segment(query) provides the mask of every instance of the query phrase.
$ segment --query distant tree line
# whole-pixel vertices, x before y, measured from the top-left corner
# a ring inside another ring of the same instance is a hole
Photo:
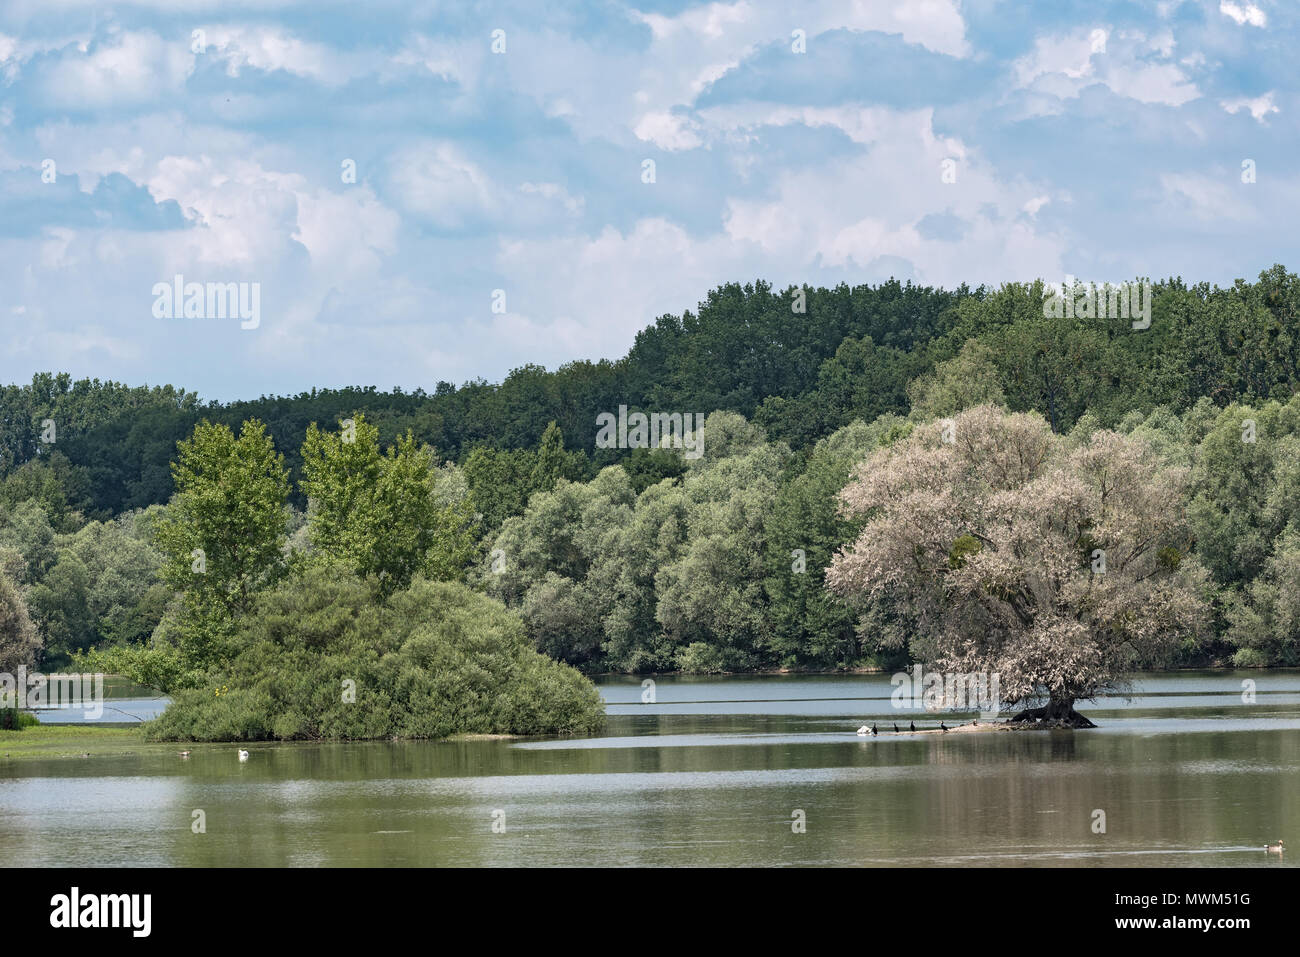
[[[188,667],[231,640],[258,600],[312,555],[339,563],[386,601],[421,580],[463,581],[515,608],[536,648],[587,671],[814,669],[901,662],[915,655],[917,601],[883,592],[866,601],[870,575],[837,592],[826,589],[826,569],[876,516],[845,501],[858,466],[946,419],[981,406],[1041,419],[1062,460],[1103,433],[1137,443],[1177,474],[1182,541],[1161,545],[1205,571],[1203,628],[1183,614],[1177,637],[1148,663],[1300,664],[1300,284],[1277,266],[1226,289],[1174,279],[1155,283],[1152,326],[1135,331],[1128,319],[1044,317],[1042,283],[947,291],[891,282],[876,286],[775,290],[763,282],[714,289],[696,311],[656,319],[621,360],[516,369],[501,383],[436,384],[431,392],[355,388],[217,404],[171,386],[138,387],[45,374],[0,392],[0,619],[13,623],[8,647],[30,649],[35,628],[47,663],[59,664],[91,646],[171,649],[166,668]],[[596,449],[597,415],[619,408],[708,413],[706,455],[694,462],[669,449]],[[242,500],[185,496],[203,450],[228,449],[203,467],[257,476]],[[260,552],[235,543],[229,556],[204,546],[232,516]],[[190,553],[200,547],[220,575],[194,589]],[[955,562],[988,560],[969,558],[961,533],[948,546]],[[356,444],[339,439],[346,419],[354,422]]]

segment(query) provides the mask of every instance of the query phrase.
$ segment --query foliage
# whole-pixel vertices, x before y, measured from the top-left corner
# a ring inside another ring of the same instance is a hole
[[[0,673],[15,675],[20,667],[33,668],[37,662],[43,640],[30,618],[24,601],[17,587],[7,576],[0,574]]]
[[[46,668],[66,663],[68,655],[93,645],[139,642],[151,636],[172,597],[171,590],[157,579],[163,558],[149,541],[148,520],[129,514],[110,522],[90,522],[74,534],[56,537],[57,559],[47,573],[27,591],[29,605],[46,636]]]
[[[568,733],[593,731],[603,722],[603,706],[593,686],[576,672],[531,650],[518,618],[497,603],[460,585],[416,580],[409,590],[394,593],[386,602],[377,602],[367,583],[330,567],[315,567],[260,597],[255,610],[243,620],[237,652],[229,661],[209,671],[205,685],[179,692],[167,710],[146,729],[151,739],[192,740],[439,738],[460,733]]]
[[[256,592],[274,581],[283,571],[283,544],[285,540],[287,473],[262,423],[252,420],[245,422],[237,439],[227,426],[201,422],[190,438],[178,443],[178,461],[172,466],[177,492],[164,518],[156,525],[155,540],[165,559],[161,574],[167,582],[197,603],[235,615],[248,609]]]
[[[431,448],[418,446],[409,432],[381,455],[377,430],[359,414],[352,424],[338,433],[325,433],[311,425],[304,445],[302,486],[309,498],[308,525],[314,560],[337,563],[362,576],[373,576],[383,596],[405,588],[417,574],[443,580],[455,578],[473,558],[477,539],[469,499],[440,500],[437,488],[438,472]]]
[[[854,465],[876,450],[905,436],[911,429],[901,418],[887,413],[869,424],[857,420],[817,443],[803,471],[782,484],[767,521],[767,568],[766,591],[773,620],[772,649],[776,665],[809,668],[848,667],[858,663],[866,650],[860,645],[855,614],[824,588],[824,572],[838,546],[852,538],[859,524],[839,513],[839,493],[847,483]]]
[[[885,597],[901,601],[914,626],[913,651],[937,671],[1000,674],[1002,699],[1011,702],[1045,699],[1065,709],[1114,685],[1125,671],[1164,662],[1182,637],[1199,631],[1205,614],[1206,575],[1193,557],[1170,563],[1161,553],[1167,547],[1184,555],[1190,540],[1181,506],[1187,471],[1166,465],[1142,441],[1101,429],[1073,450],[1039,416],[1006,413],[982,405],[955,416],[951,443],[933,425],[869,456],[842,495],[846,513],[865,521],[859,536],[835,557],[826,579],[836,592],[863,607]],[[979,548],[961,547],[972,538]]]
[[[1298,661],[1293,595],[1300,478],[1300,278],[1277,266],[1225,288],[1173,279],[1155,282],[1150,328],[1107,316],[1046,317],[1042,282],[944,290],[903,283],[776,290],[765,282],[720,285],[695,309],[656,318],[621,360],[516,368],[500,382],[437,383],[430,392],[345,387],[217,404],[170,386],[147,388],[41,373],[28,384],[0,387],[0,560],[45,642],[45,661],[107,660],[177,686],[196,681],[235,647],[241,616],[290,569],[325,562],[367,575],[383,594],[420,577],[471,580],[516,608],[537,648],[587,670],[845,668],[922,655],[920,606],[892,592],[855,608],[820,586],[835,548],[853,539],[868,516],[839,514],[836,496],[859,460],[983,404],[1044,419],[1054,475],[1081,463],[1100,436],[1115,435],[1146,450],[1143,466],[1180,479],[1172,510],[1187,522],[1183,537],[1151,552],[1157,577],[1208,574],[1209,629],[1184,630],[1152,662],[1278,664]],[[596,415],[621,406],[648,411],[711,411],[703,461],[668,450],[594,449]],[[989,549],[971,531],[956,532],[943,547],[944,576],[970,574],[989,558]],[[362,446],[344,450],[312,425],[349,416],[365,424]],[[215,540],[203,578],[192,573],[193,549]],[[57,425],[57,442],[45,441],[47,419]],[[796,548],[804,551],[805,572],[794,571]],[[1242,442],[1248,419],[1257,439]]]

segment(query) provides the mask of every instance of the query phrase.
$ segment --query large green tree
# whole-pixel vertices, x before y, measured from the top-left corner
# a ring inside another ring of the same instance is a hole
[[[912,426],[897,416],[888,413],[870,423],[854,421],[817,444],[802,471],[782,483],[766,523],[766,590],[773,627],[772,648],[780,665],[809,668],[830,668],[854,665],[865,650],[857,632],[857,619],[852,611],[825,588],[824,573],[839,545],[851,538],[859,524],[841,514],[839,496],[856,465],[878,449],[906,435]]]
[[[359,414],[354,420],[342,423],[338,432],[325,432],[312,425],[304,441],[302,486],[309,499],[308,532],[315,559],[338,563],[361,575],[372,577],[383,596],[405,588],[417,574],[441,581],[458,577],[475,556],[476,526],[470,501],[463,497],[449,500],[439,495],[437,462],[431,448],[419,445],[409,431],[381,454],[377,430]]]
[[[19,667],[31,668],[37,663],[42,645],[41,637],[31,619],[18,587],[6,574],[0,571],[0,673],[15,675]]]

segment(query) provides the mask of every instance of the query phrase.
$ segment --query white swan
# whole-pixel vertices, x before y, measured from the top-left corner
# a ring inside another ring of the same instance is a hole
[[[865,725],[864,725],[858,729],[856,733],[860,736],[865,736],[870,733],[870,729]]]
[[[239,760],[242,762],[248,760],[249,756],[249,751],[241,749],[238,752]]]

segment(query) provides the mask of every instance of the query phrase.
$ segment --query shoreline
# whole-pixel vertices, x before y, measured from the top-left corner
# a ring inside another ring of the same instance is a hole
[[[50,724],[33,725],[20,731],[0,730],[0,762],[37,759],[77,758],[139,754],[178,754],[183,750],[198,752],[227,749],[270,746],[279,747],[328,743],[409,742],[430,742],[434,743],[499,740],[522,740],[531,736],[517,734],[463,733],[437,739],[423,738],[323,739],[316,741],[215,741],[193,742],[171,741],[146,741],[139,725],[78,723],[74,724]]]
[[[891,674],[900,671],[909,671],[917,663],[911,663],[894,670],[876,666],[864,666],[838,670],[783,668],[745,671],[705,672],[666,671],[637,673],[621,672],[580,672],[588,678],[626,679],[632,681],[650,678],[673,677],[711,678],[756,676],[765,677],[788,675],[815,676],[841,676]],[[1300,666],[1285,665],[1253,667],[1240,666],[1227,663],[1192,665],[1140,673],[1153,675],[1168,674],[1182,674],[1194,672],[1226,672],[1243,671],[1261,674],[1294,671],[1300,671]]]
[[[326,739],[315,741],[152,742],[145,739],[139,727],[122,725],[45,724],[32,726],[21,731],[0,731],[0,762],[47,759],[84,759],[88,757],[160,754],[178,755],[181,750],[200,752],[238,747],[290,747],[316,744],[381,742],[396,743],[417,742],[446,743],[501,740],[526,740],[532,736],[516,734],[464,733],[438,739],[420,738]],[[1016,725],[1007,720],[974,724],[968,722],[954,725],[945,731],[937,727],[919,728],[915,730],[879,730],[878,737],[983,733],[1001,731],[1088,730],[1050,727],[1032,723]]]

